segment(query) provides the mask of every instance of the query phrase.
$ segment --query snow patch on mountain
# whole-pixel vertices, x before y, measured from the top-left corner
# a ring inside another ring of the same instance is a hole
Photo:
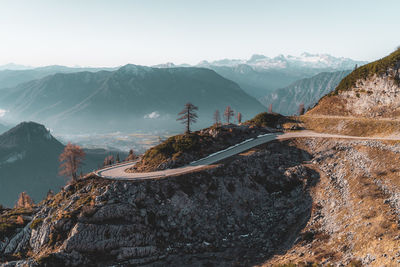
[[[327,68],[336,70],[349,69],[353,69],[356,64],[359,66],[368,63],[365,61],[358,61],[343,57],[335,57],[328,54],[313,54],[305,52],[298,56],[286,55],[281,55],[271,58],[263,55],[255,54],[247,60],[237,59],[223,59],[210,62],[206,61],[202,61],[196,65],[201,67],[214,66],[222,66],[233,67],[244,64],[260,70],[267,69],[301,68]]]
[[[26,152],[24,150],[23,152],[11,154],[2,164],[8,164],[13,163],[19,160],[21,160],[26,156]]]

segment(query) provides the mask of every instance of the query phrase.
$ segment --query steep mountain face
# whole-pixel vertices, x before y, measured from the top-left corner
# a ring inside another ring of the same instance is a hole
[[[64,149],[64,145],[54,138],[44,126],[33,122],[23,122],[10,130],[0,135],[0,204],[7,206],[13,206],[20,192],[26,191],[35,201],[41,201],[49,189],[58,192],[61,186],[65,184],[66,180],[62,177],[58,177],[59,163],[58,158],[60,154]],[[97,167],[110,152],[103,150],[85,150],[86,156],[82,170],[84,172],[91,171]]]
[[[242,64],[241,65],[231,66],[221,66],[207,65],[206,67],[213,70],[222,76],[237,83],[238,85],[250,95],[256,98],[262,97],[276,89],[284,87],[297,80],[311,76],[321,71],[320,69],[307,71],[307,70],[288,71],[285,69],[256,69],[250,65]]]
[[[308,113],[309,115],[340,116],[349,116],[373,118],[390,118],[400,116],[400,78],[399,74],[400,64],[400,48],[387,57],[358,68],[341,81],[335,91],[320,100],[317,106]]]
[[[281,114],[288,115],[297,114],[299,105],[303,103],[306,108],[315,105],[321,97],[333,91],[343,78],[347,76],[351,71],[345,70],[347,71],[329,72],[322,72],[312,77],[299,80],[284,88],[278,89],[271,93],[259,99],[259,100],[264,106],[268,107],[272,104],[274,112],[277,112]]]
[[[199,120],[198,127],[209,125],[212,121],[212,114],[217,108],[221,111],[228,105],[248,118],[263,110],[263,106],[256,100],[248,95],[236,84],[220,76],[211,70],[199,68],[154,68],[131,65],[127,65],[116,71],[86,72],[67,74],[57,74],[38,80],[26,83],[6,91],[5,96],[0,100],[0,104],[7,110],[6,116],[16,119],[23,118],[44,122],[52,128],[59,130],[101,131],[105,132],[111,129],[126,130],[139,130],[151,128],[163,129],[179,129],[180,125],[176,121],[176,114],[180,112],[186,102],[190,101],[199,107]]]
[[[63,149],[63,145],[54,138],[44,126],[31,122],[26,122],[18,125],[0,136],[0,203],[7,206],[13,206],[18,196],[22,191],[26,191],[35,201],[41,200],[49,189],[58,190],[65,182],[63,178],[57,177],[58,169],[58,157]]]
[[[87,71],[94,72],[102,70],[115,70],[115,68],[73,68],[62,66],[50,66],[35,68],[31,68],[23,66],[13,65],[6,65],[4,66],[0,66],[0,89],[14,87],[19,84],[38,79],[51,75],[58,73],[71,73]]]
[[[0,123],[0,134],[4,133],[5,131],[9,129],[8,127]]]

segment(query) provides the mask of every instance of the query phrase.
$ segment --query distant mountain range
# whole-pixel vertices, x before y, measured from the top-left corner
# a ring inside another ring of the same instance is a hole
[[[278,89],[269,94],[264,97],[259,99],[261,103],[267,107],[272,103],[273,111],[286,115],[292,115],[297,113],[300,104],[303,103],[306,108],[310,107],[316,104],[321,97],[333,91],[343,78],[347,76],[352,71],[348,70],[332,72],[326,72],[320,73],[312,77],[299,80],[284,88]]]
[[[314,69],[329,69],[334,70],[353,69],[355,65],[363,65],[367,63],[366,61],[358,61],[342,57],[335,57],[328,54],[312,54],[304,52],[300,56],[280,55],[273,58],[255,54],[249,60],[237,59],[226,59],[209,62],[205,61],[200,62],[197,66],[225,66],[232,67],[245,64],[250,66],[258,70],[285,69],[307,68]]]
[[[117,68],[72,68],[58,65],[50,66],[43,67],[33,68],[12,64],[0,66],[0,89],[5,88],[13,87],[19,84],[37,79],[40,79],[49,75],[60,73],[72,73],[85,71],[96,72],[102,70],[114,70]]]
[[[40,122],[60,131],[71,132],[106,132],[117,129],[123,131],[151,129],[181,129],[180,123],[176,122],[177,113],[181,111],[185,103],[189,101],[199,107],[199,120],[195,127],[203,127],[208,126],[213,122],[212,115],[217,108],[222,113],[224,108],[229,105],[236,111],[240,111],[247,120],[265,109],[256,99],[247,94],[235,83],[222,77],[215,72],[205,68],[155,68],[133,65],[127,65],[115,71],[84,72],[70,73],[59,73],[40,79],[21,84],[16,87],[2,90],[3,96],[0,100],[0,107],[7,110],[5,118],[17,121],[26,120],[32,120]]]
[[[33,122],[24,122],[0,135],[0,204],[12,207],[17,199],[19,193],[25,191],[36,201],[41,201],[49,189],[57,191],[65,184],[65,179],[58,176],[58,169],[59,165],[58,158],[60,154],[64,149],[64,145],[54,138],[44,126]],[[117,153],[99,149],[95,150],[85,150],[86,156],[82,170],[85,173],[97,168],[102,163],[104,158],[111,153]],[[121,159],[127,154],[121,153]]]
[[[7,63],[9,64],[1,65],[0,66],[0,70],[22,70],[33,69],[34,67],[22,65],[11,63]]]
[[[331,72],[352,69],[357,65],[360,66],[366,64],[366,61],[358,61],[347,58],[340,57],[336,57],[326,54],[316,54],[304,53],[299,56],[286,56],[282,55],[272,58],[261,55],[254,55],[249,59],[223,59],[210,62],[204,61],[194,66],[208,68],[213,70],[222,76],[235,82],[245,91],[252,96],[256,98],[261,98],[277,89],[285,87],[298,80],[311,77],[322,72]],[[172,63],[167,63],[154,66],[160,68],[172,68],[177,66]],[[186,64],[179,66],[188,66]]]

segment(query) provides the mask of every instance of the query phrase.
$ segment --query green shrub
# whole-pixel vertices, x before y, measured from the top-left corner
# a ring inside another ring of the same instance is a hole
[[[245,124],[249,125],[253,125],[259,127],[271,127],[275,128],[280,122],[281,120],[285,118],[283,115],[276,113],[269,113],[265,112],[263,113],[257,114],[255,117],[250,120],[245,122]]]
[[[164,142],[152,148],[145,153],[143,157],[146,161],[158,161],[173,157],[175,155],[186,152],[191,152],[197,150],[199,147],[199,142],[200,138],[197,134],[193,133],[191,134],[179,135],[170,137]]]

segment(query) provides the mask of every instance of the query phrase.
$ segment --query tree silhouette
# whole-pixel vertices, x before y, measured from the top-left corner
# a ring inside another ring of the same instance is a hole
[[[34,204],[33,200],[30,197],[26,192],[22,192],[19,196],[17,202],[14,207],[17,208],[31,208]]]
[[[108,166],[114,164],[114,157],[112,155],[108,155],[110,156],[107,156],[104,160],[103,166]]]
[[[300,116],[304,114],[305,112],[304,102],[303,104],[302,102],[299,106],[299,108],[298,112]]]
[[[190,133],[190,125],[196,122],[198,117],[195,111],[198,110],[198,107],[189,102],[185,104],[184,109],[177,115],[181,115],[182,116],[178,118],[177,121],[182,121],[182,124],[185,124],[186,128],[186,132],[184,133]]]
[[[242,119],[242,115],[239,111],[237,114],[237,118],[238,124],[241,124]]]
[[[133,149],[130,149],[128,156],[125,160],[126,161],[131,161],[136,159],[137,157],[134,152]]]
[[[219,126],[221,122],[221,119],[220,114],[218,108],[214,113],[213,117],[214,119],[214,124],[217,126]]]
[[[64,176],[71,177],[73,181],[77,181],[77,172],[78,168],[83,160],[85,156],[85,154],[83,150],[80,146],[71,144],[72,143],[68,143],[59,157],[59,161],[61,162],[59,174]]]
[[[273,110],[272,102],[269,106],[268,110],[269,111],[267,112],[271,114]]]
[[[227,123],[228,124],[230,123],[230,119],[234,116],[234,112],[230,106],[227,106],[224,112],[224,116]]]

